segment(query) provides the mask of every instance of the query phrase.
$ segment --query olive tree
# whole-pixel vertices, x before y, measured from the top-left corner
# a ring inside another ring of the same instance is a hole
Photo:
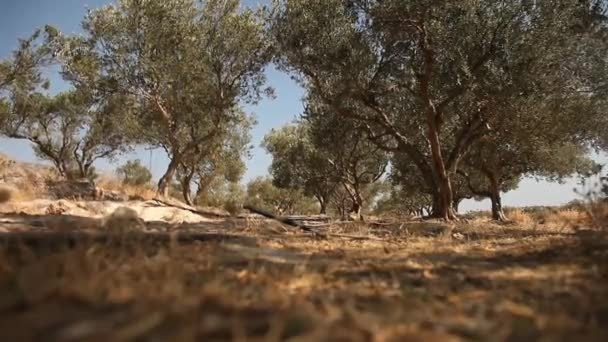
[[[144,166],[139,159],[134,160],[129,160],[123,165],[116,169],[116,174],[120,177],[123,184],[139,186],[148,185],[152,179],[152,175],[149,169]]]
[[[271,178],[259,177],[250,181],[247,186],[247,191],[246,202],[250,205],[268,210],[276,213],[279,215],[300,213],[301,214],[306,214],[314,212],[318,210],[313,199],[304,195],[300,189],[282,189],[274,186]]]
[[[312,196],[318,201],[321,214],[326,214],[330,200],[338,185],[338,179],[333,167],[322,151],[312,143],[310,133],[310,126],[303,122],[300,122],[277,130],[273,129],[264,138],[262,145],[272,157],[270,172],[275,186],[285,189],[300,189],[307,195]]]
[[[313,92],[345,120],[358,122],[365,128],[370,139],[394,154],[403,154],[412,161],[432,194],[434,215],[447,220],[455,218],[451,179],[458,169],[460,162],[473,145],[492,130],[497,94],[501,103],[508,97],[533,96],[540,101],[583,89],[590,81],[582,70],[594,64],[588,52],[578,42],[589,30],[573,30],[587,12],[583,3],[569,0],[529,1],[448,1],[442,2],[386,0],[283,0],[276,1],[270,31],[277,43],[280,54],[278,61],[282,68],[291,72],[309,91]]]
[[[241,118],[222,128],[218,128],[217,137],[221,144],[196,146],[190,154],[185,155],[177,171],[177,177],[181,185],[182,196],[189,205],[195,204],[192,198],[192,185],[197,184],[195,199],[200,197],[205,192],[209,190],[212,183],[217,179],[221,179],[230,183],[238,183],[245,172],[245,159],[249,157],[251,147],[250,143],[251,139],[250,131],[254,121],[243,112],[241,112]]]
[[[129,109],[131,105],[127,98],[116,95],[99,97],[88,84],[71,83],[75,74],[67,71],[61,73],[71,87],[66,91],[53,96],[48,94],[49,81],[42,76],[43,68],[51,64],[61,65],[64,71],[70,68],[60,57],[65,50],[61,33],[48,25],[45,29],[45,39],[38,45],[34,44],[39,33],[28,40],[22,40],[19,47],[12,60],[12,82],[6,83],[2,95],[1,104],[0,132],[6,137],[31,141],[38,157],[50,161],[61,175],[67,178],[91,178],[94,174],[94,162],[103,158],[111,158],[127,149],[129,144],[129,136],[124,128],[129,126]]]
[[[264,92],[265,77],[263,71],[271,53],[270,45],[263,33],[263,23],[256,11],[240,8],[238,0],[211,0],[202,2],[191,0],[118,0],[118,2],[90,12],[83,22],[85,37],[75,39],[82,48],[71,56],[77,59],[91,59],[99,69],[105,93],[121,94],[130,97],[134,102],[140,128],[138,132],[141,142],[163,148],[168,154],[170,162],[158,185],[158,192],[165,195],[181,163],[192,155],[200,155],[199,147],[203,146],[212,154],[215,146],[223,144],[223,130],[242,117],[238,108],[244,102],[256,102]]]

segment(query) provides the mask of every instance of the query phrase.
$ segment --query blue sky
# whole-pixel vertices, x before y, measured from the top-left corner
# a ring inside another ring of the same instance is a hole
[[[80,32],[80,23],[88,8],[97,8],[112,1],[106,0],[0,0],[0,58],[6,58],[16,46],[18,37],[27,37],[38,27],[50,24],[55,26],[65,33],[70,34]],[[245,181],[257,176],[266,174],[271,159],[259,146],[261,139],[271,128],[279,127],[292,121],[302,110],[301,100],[305,92],[286,75],[270,67],[267,71],[269,85],[275,88],[277,97],[273,100],[266,99],[257,105],[246,107],[247,111],[256,115],[258,123],[252,133],[255,148],[252,159],[248,161],[248,169]],[[576,185],[576,180],[571,179],[563,184],[547,183],[528,179],[522,182],[518,190],[505,194],[504,203],[509,206],[544,205],[558,205],[578,197],[572,190]],[[19,160],[28,161],[37,161],[28,142],[0,139],[0,152]],[[98,168],[111,171],[128,159],[139,158],[147,165],[150,161],[150,152],[143,150],[137,150],[133,153],[122,157],[113,163],[106,161],[98,163]],[[153,175],[157,178],[162,174],[167,164],[167,159],[161,151],[153,151],[151,162]],[[489,203],[468,201],[461,206],[464,210],[487,209]],[[242,2],[247,5],[254,5],[264,1],[246,0]],[[603,163],[608,163],[608,157],[604,155],[596,158]],[[61,89],[64,85],[55,83],[54,89]]]

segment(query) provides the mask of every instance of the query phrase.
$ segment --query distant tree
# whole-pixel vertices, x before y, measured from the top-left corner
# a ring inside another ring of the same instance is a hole
[[[91,178],[94,162],[103,158],[111,158],[128,149],[129,145],[128,138],[124,131],[126,114],[125,116],[122,108],[129,108],[121,99],[115,98],[95,99],[88,92],[78,89],[62,93],[54,97],[49,97],[39,93],[23,93],[21,89],[13,89],[8,113],[4,114],[0,130],[4,136],[11,138],[29,140],[33,145],[37,156],[52,163],[60,174],[68,179],[77,178]]]
[[[140,159],[127,161],[122,167],[117,168],[116,172],[121,179],[123,184],[130,185],[141,186],[145,185],[149,185],[152,178],[152,175],[149,169],[143,165],[142,165]]]
[[[239,107],[242,103],[254,103],[262,96],[265,79],[263,71],[271,55],[270,42],[263,35],[264,23],[254,11],[240,8],[238,0],[211,0],[202,2],[191,0],[120,0],[113,4],[90,12],[83,23],[84,37],[73,37],[71,44],[80,47],[71,55],[72,59],[90,59],[99,68],[104,92],[124,95],[133,100],[139,126],[138,134],[141,142],[160,147],[166,151],[170,160],[168,167],[158,184],[158,192],[165,195],[180,165],[192,155],[200,156],[202,146],[212,153],[225,142],[223,134],[226,127],[241,119]]]
[[[217,178],[207,185],[205,192],[200,193],[196,199],[196,204],[200,206],[222,208],[234,215],[240,211],[246,199],[246,190],[239,182],[228,182],[221,178]]]
[[[277,213],[279,215],[300,213],[298,214],[306,214],[319,211],[314,199],[303,195],[302,191],[298,189],[282,189],[275,186],[270,178],[258,177],[247,184],[247,195],[246,202],[251,205]]]
[[[326,214],[331,198],[339,184],[339,179],[330,161],[321,148],[317,148],[312,142],[310,134],[310,126],[305,123],[301,122],[293,125],[286,126],[278,130],[274,129],[264,137],[262,145],[272,156],[270,171],[275,186],[285,189],[296,189],[301,190],[308,196],[312,196],[318,201],[321,214]]]
[[[94,179],[96,175],[93,165],[95,161],[104,158],[111,158],[127,149],[129,144],[129,136],[124,128],[129,126],[128,108],[132,105],[125,97],[109,95],[101,97],[95,90],[93,81],[86,84],[73,82],[83,69],[74,68],[73,60],[67,60],[62,57],[69,53],[71,46],[67,45],[62,33],[50,26],[44,28],[44,37],[41,37],[42,31],[38,31],[29,39],[20,41],[19,49],[13,53],[13,57],[1,62],[0,79],[4,89],[0,93],[0,133],[7,137],[27,140],[32,143],[37,156],[51,162],[62,176],[69,179],[78,178]],[[72,87],[62,93],[52,96],[48,95],[49,80],[42,76],[44,67],[58,64],[62,71],[61,75]]]
[[[581,119],[581,112],[587,115],[599,110],[594,99],[583,97],[558,98],[553,102],[523,100],[520,104],[513,100],[509,103],[495,109],[497,115],[506,119],[494,121],[495,125],[486,136],[475,145],[464,159],[459,174],[467,179],[466,183],[473,194],[479,197],[490,198],[494,220],[506,221],[500,193],[516,188],[519,180],[526,176],[537,176],[560,180],[573,174],[587,174],[595,168],[595,164],[589,157],[590,147],[598,138],[594,130],[588,130],[585,118]],[[511,120],[512,116],[526,117],[526,120]],[[600,112],[596,113],[595,117],[600,117]]]
[[[249,117],[241,112],[241,118],[227,126],[217,133],[218,141],[223,140],[223,144],[198,146],[188,155],[184,155],[181,163],[177,170],[177,179],[181,183],[182,195],[186,203],[191,205],[195,202],[192,198],[192,185],[196,184],[196,191],[195,198],[200,197],[216,179],[220,179],[232,183],[238,183],[245,172],[245,159],[249,157],[251,147],[250,143],[251,139],[250,131],[254,121]]]
[[[329,172],[344,189],[349,196],[352,206],[349,212],[359,219],[363,219],[362,212],[370,203],[366,203],[366,192],[370,200],[377,184],[385,173],[389,163],[389,154],[369,139],[363,126],[359,123],[350,120],[346,120],[337,112],[325,104],[315,94],[310,94],[304,114],[305,119],[310,128],[310,138],[313,144],[321,153],[329,164]]]
[[[377,214],[391,214],[417,216],[421,217],[431,212],[432,200],[431,195],[422,192],[415,189],[404,188],[399,185],[395,185],[389,190],[383,193],[375,205],[374,210]]]

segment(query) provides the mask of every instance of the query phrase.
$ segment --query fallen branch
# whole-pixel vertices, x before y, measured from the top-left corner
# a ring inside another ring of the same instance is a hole
[[[315,236],[327,238],[326,234],[319,232],[315,229],[309,226],[300,223],[290,218],[284,217],[280,217],[268,211],[262,209],[256,208],[250,205],[245,205],[243,208],[252,212],[260,215],[277,221],[284,224],[301,229],[302,230],[314,234]]]
[[[256,208],[250,205],[245,205],[243,208],[252,212],[277,221],[284,224],[298,228],[305,231],[313,234],[316,236],[324,238],[332,237],[345,238],[356,240],[364,240],[383,241],[387,241],[384,239],[368,236],[363,236],[344,234],[340,234],[320,232],[313,227],[298,222],[290,218],[286,217],[280,217],[274,214],[262,209]]]

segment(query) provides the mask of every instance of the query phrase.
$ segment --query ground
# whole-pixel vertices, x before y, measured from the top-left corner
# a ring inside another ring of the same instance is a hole
[[[319,239],[273,222],[247,218],[215,218],[196,223],[156,223],[155,231],[208,233],[224,237],[219,241],[152,241],[125,234],[101,243],[81,242],[64,246],[60,243],[31,246],[5,242],[0,259],[0,341],[195,341],[247,340],[252,341],[535,341],[603,340],[608,334],[608,235],[601,230],[581,229],[575,225],[523,222],[498,225],[482,218],[450,225],[440,222],[412,220],[381,224],[352,223],[322,228],[330,231],[365,236],[373,239],[356,240],[338,237]],[[7,215],[0,219],[5,230],[26,230],[32,215]]]

